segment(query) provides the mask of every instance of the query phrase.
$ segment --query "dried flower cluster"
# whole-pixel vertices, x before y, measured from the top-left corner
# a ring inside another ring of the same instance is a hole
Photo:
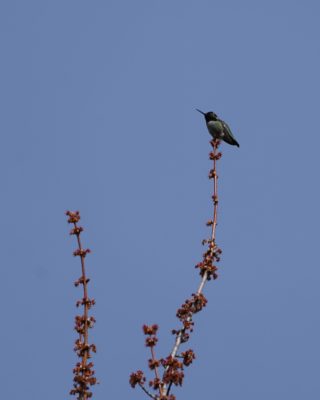
[[[87,286],[90,279],[86,277],[85,264],[85,257],[91,251],[88,249],[83,249],[81,243],[80,235],[83,229],[78,223],[80,219],[80,214],[77,210],[76,212],[67,211],[66,214],[68,217],[68,223],[73,224],[73,228],[70,233],[72,235],[76,235],[78,247],[73,254],[75,256],[79,256],[81,260],[81,267],[82,273],[80,278],[74,282],[76,287],[82,284],[83,290],[83,298],[75,303],[77,307],[83,306],[83,314],[75,316],[75,329],[79,336],[75,342],[74,350],[79,358],[80,360],[73,369],[74,377],[73,382],[74,380],[73,388],[70,392],[71,395],[75,395],[80,400],[86,400],[92,397],[92,393],[89,388],[97,383],[95,376],[95,372],[93,368],[94,364],[88,361],[91,357],[91,352],[96,352],[96,346],[93,344],[89,344],[88,335],[89,329],[93,327],[96,319],[92,316],[89,316],[89,311],[95,303],[95,300],[88,297],[88,290]]]
[[[217,139],[210,142],[212,149],[208,157],[213,161],[213,166],[209,174],[209,179],[213,179],[213,218],[206,223],[207,227],[211,227],[211,234],[209,239],[203,239],[202,244],[207,246],[201,261],[196,266],[199,270],[201,280],[197,292],[187,299],[177,311],[176,315],[182,326],[178,329],[173,329],[171,334],[175,335],[175,342],[171,353],[165,358],[156,359],[155,354],[155,347],[158,341],[157,333],[158,329],[158,325],[147,326],[143,325],[143,331],[146,336],[145,345],[150,348],[151,354],[151,358],[148,363],[149,369],[154,372],[154,379],[149,381],[149,386],[152,390],[152,393],[146,386],[146,378],[144,374],[141,370],[131,374],[129,383],[133,388],[138,385],[148,396],[155,400],[174,400],[177,398],[170,393],[172,385],[178,386],[182,386],[184,378],[184,367],[188,367],[195,359],[195,355],[192,349],[187,350],[178,355],[178,352],[181,344],[186,343],[189,339],[194,326],[193,315],[199,312],[207,305],[207,300],[202,292],[206,281],[214,280],[218,277],[217,272],[218,268],[215,264],[220,261],[221,250],[216,244],[216,234],[218,203],[218,197],[217,184],[218,178],[216,164],[222,155],[218,150],[220,143]],[[161,376],[159,370],[161,367]]]

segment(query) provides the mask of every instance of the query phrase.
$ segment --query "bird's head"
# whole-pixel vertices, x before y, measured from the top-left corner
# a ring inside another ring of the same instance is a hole
[[[206,122],[211,121],[216,121],[218,118],[217,114],[213,113],[215,112],[210,111],[206,113],[205,113],[202,111],[198,109],[195,109],[199,112],[204,115]]]

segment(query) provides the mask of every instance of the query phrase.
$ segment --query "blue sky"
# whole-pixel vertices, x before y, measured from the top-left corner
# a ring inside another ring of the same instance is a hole
[[[209,169],[209,139],[202,117],[194,109],[213,110],[230,124],[241,149],[225,145],[219,167],[220,208],[217,241],[223,251],[219,279],[205,288],[209,306],[195,318],[195,331],[188,345],[196,351],[197,361],[186,370],[185,385],[174,393],[185,400],[200,396],[204,399],[315,399],[319,397],[319,243],[319,73],[320,69],[319,20],[320,7],[317,1],[106,1],[7,1],[0,4],[0,100],[1,248],[2,359],[1,372],[3,397],[10,399],[28,398],[65,399],[72,385],[75,302],[81,294],[72,284],[80,273],[79,261],[71,256],[76,243],[69,236],[64,210],[80,209],[84,227],[83,242],[94,251],[88,258],[88,273],[91,278],[90,293],[98,301],[93,313],[98,321],[91,337],[99,349],[95,359],[97,377],[102,383],[94,389],[94,398],[142,399],[145,395],[129,388],[128,377],[132,370],[145,369],[149,357],[141,330],[142,323],[159,323],[159,356],[166,356],[172,345],[171,329],[176,327],[175,310],[199,285],[194,265],[202,258],[201,240],[208,235],[204,222],[211,216]]]

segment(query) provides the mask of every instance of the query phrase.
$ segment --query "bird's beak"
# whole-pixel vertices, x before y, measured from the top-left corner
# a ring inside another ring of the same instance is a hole
[[[206,114],[202,111],[198,109],[196,109],[198,112],[204,115]]]

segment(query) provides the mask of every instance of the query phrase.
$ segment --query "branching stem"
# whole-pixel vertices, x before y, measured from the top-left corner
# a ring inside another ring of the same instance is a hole
[[[215,248],[216,231],[217,223],[218,201],[218,184],[217,163],[218,149],[220,142],[216,140],[211,141],[213,149],[213,155],[212,153],[213,163],[212,175],[213,179],[213,193],[212,197],[214,206],[213,213],[213,222],[211,226],[211,235],[210,239],[212,244],[211,249],[212,254]],[[182,338],[185,332],[185,329],[181,329],[176,338],[171,354],[172,357],[176,357],[178,351],[182,341]],[[208,275],[206,270],[203,275],[197,291],[197,295],[202,294]],[[171,385],[167,386],[169,387],[164,387],[165,393],[168,396],[171,386]],[[186,319],[189,323],[192,319],[192,315]],[[168,368],[167,366],[165,372]]]

